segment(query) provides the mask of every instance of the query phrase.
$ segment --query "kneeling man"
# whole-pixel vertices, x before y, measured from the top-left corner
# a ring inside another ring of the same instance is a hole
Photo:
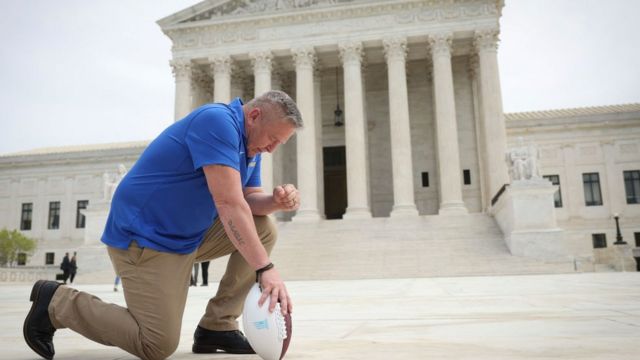
[[[53,336],[56,329],[69,328],[99,343],[120,348],[145,360],[166,359],[178,346],[182,320],[193,264],[231,254],[227,267],[216,294],[209,302],[194,335],[193,353],[211,353],[219,350],[231,353],[254,353],[236,322],[243,309],[243,301],[258,273],[263,291],[261,304],[270,296],[272,312],[277,300],[281,302],[283,312],[292,312],[292,303],[284,283],[268,257],[277,237],[276,228],[267,215],[277,211],[293,211],[299,207],[299,191],[292,185],[281,185],[268,193],[262,192],[260,177],[261,152],[273,152],[279,145],[285,143],[302,124],[300,112],[292,99],[282,91],[270,91],[244,104],[237,98],[229,104],[210,104],[202,106],[169,127],[150,144],[116,189],[102,238],[117,274],[121,277],[127,308],[107,303],[94,296],[51,281],[37,281],[31,293],[33,304],[24,324],[24,336],[28,346],[47,360],[54,357]]]

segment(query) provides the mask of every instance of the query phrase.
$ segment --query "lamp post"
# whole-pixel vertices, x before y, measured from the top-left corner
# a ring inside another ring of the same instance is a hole
[[[334,126],[339,127],[343,126],[344,125],[343,116],[343,112],[340,107],[339,102],[339,88],[338,67],[336,67],[336,98],[337,106],[334,112]]]
[[[614,217],[616,225],[616,232],[617,230],[616,238],[616,242],[613,244],[616,245],[626,245],[627,243],[623,241],[623,238],[621,234],[619,223],[619,216],[616,212],[616,214],[614,214]]]

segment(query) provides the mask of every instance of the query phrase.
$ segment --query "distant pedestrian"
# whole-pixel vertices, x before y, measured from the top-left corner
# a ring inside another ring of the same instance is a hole
[[[70,265],[69,254],[70,253],[66,252],[64,257],[60,266],[60,268],[63,272],[63,280],[64,284],[66,284],[70,274]]]
[[[201,262],[202,274],[202,282],[201,286],[208,286],[208,270],[210,263],[210,261],[203,261],[205,262]]]
[[[198,263],[194,263],[193,266],[193,271],[191,277],[190,286],[197,286],[198,279],[199,267]]]
[[[77,269],[78,268],[77,265],[76,252],[74,252],[74,254],[71,259],[69,265],[69,269],[70,283],[73,283],[74,279],[76,275]]]

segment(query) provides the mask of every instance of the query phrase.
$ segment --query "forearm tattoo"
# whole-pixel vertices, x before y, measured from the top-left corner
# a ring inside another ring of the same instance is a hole
[[[245,245],[245,242],[240,233],[233,223],[232,220],[229,220],[228,225],[233,235],[237,241],[239,245]]]

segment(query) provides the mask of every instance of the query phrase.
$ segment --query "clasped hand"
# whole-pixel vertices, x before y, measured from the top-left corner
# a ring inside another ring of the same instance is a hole
[[[276,187],[273,191],[273,196],[274,202],[280,206],[284,211],[293,211],[298,209],[300,204],[300,200],[299,193],[295,186],[291,184],[285,184]]]

